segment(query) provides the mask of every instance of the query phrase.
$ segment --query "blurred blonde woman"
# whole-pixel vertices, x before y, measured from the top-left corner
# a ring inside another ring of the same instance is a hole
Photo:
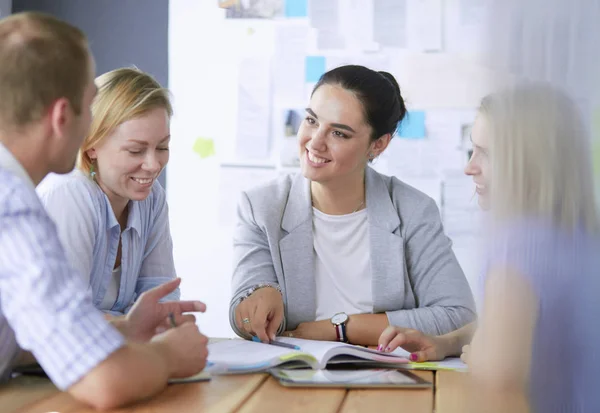
[[[38,188],[38,192],[47,210],[56,223],[61,240],[72,265],[85,277],[92,291],[95,306],[109,314],[118,315],[126,313],[141,293],[176,277],[174,266],[165,192],[157,180],[169,159],[170,121],[172,110],[168,91],[160,86],[151,76],[134,68],[122,68],[101,75],[96,79],[97,93],[91,108],[93,118],[90,129],[79,152],[76,171],[68,175],[48,177]],[[172,300],[180,298],[178,289],[164,299]]]
[[[431,337],[415,332],[392,327],[381,336],[380,344],[393,349],[399,345],[413,351],[417,359],[437,359],[460,354],[462,345],[473,339],[468,356],[469,366],[477,381],[494,389],[510,390],[528,397],[535,412],[600,412],[600,394],[595,387],[595,376],[600,368],[600,360],[597,346],[600,341],[600,301],[597,297],[600,287],[600,241],[588,135],[578,107],[565,94],[547,85],[529,83],[485,98],[472,131],[474,152],[465,172],[473,177],[481,207],[490,210],[489,247],[485,266],[483,309],[477,330],[472,324],[445,336]]]

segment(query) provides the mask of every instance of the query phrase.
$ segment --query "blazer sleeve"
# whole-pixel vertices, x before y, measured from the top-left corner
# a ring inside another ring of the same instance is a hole
[[[246,337],[245,333],[237,328],[235,321],[235,309],[249,289],[261,285],[268,285],[279,286],[277,279],[269,246],[269,241],[266,233],[256,222],[251,202],[247,194],[243,192],[237,208],[237,222],[233,239],[233,247],[234,267],[232,281],[233,296],[230,305],[229,317],[231,326],[235,333],[242,337]],[[285,331],[285,318],[278,331]]]
[[[451,241],[444,233],[438,208],[432,199],[426,198],[406,222],[405,241],[406,261],[409,279],[415,295],[416,308],[399,310],[387,312],[390,324],[419,330],[427,334],[440,335],[457,329],[475,320],[476,316],[474,300],[469,284],[452,250]]]

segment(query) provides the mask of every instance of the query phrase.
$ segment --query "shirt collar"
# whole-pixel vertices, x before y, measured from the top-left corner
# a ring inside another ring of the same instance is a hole
[[[35,190],[35,186],[31,178],[27,172],[20,163],[8,149],[0,142],[0,167],[4,168],[23,180],[34,192]]]
[[[127,205],[128,211],[128,219],[127,224],[125,230],[131,228],[135,229],[139,236],[141,233],[141,219],[140,215],[141,213],[140,208],[139,201],[130,200]],[[107,207],[107,214],[108,212],[107,220],[108,228],[118,227],[120,226],[112,208],[108,197],[102,190],[98,185],[98,189],[102,194],[105,200]]]

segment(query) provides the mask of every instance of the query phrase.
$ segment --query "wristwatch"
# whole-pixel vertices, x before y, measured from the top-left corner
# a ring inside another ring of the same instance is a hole
[[[331,322],[334,326],[336,330],[337,339],[342,342],[346,343],[348,340],[346,332],[346,324],[349,318],[347,314],[342,312],[336,314],[331,318]]]

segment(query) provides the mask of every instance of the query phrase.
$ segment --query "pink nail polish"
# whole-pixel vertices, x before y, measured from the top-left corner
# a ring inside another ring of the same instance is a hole
[[[390,347],[386,347],[385,352],[390,352],[391,350],[391,348]]]
[[[418,358],[416,354],[415,355],[414,353],[410,355],[410,360],[413,361],[417,361]]]
[[[378,351],[382,351],[383,350],[383,346],[381,345],[379,345],[377,349]]]

